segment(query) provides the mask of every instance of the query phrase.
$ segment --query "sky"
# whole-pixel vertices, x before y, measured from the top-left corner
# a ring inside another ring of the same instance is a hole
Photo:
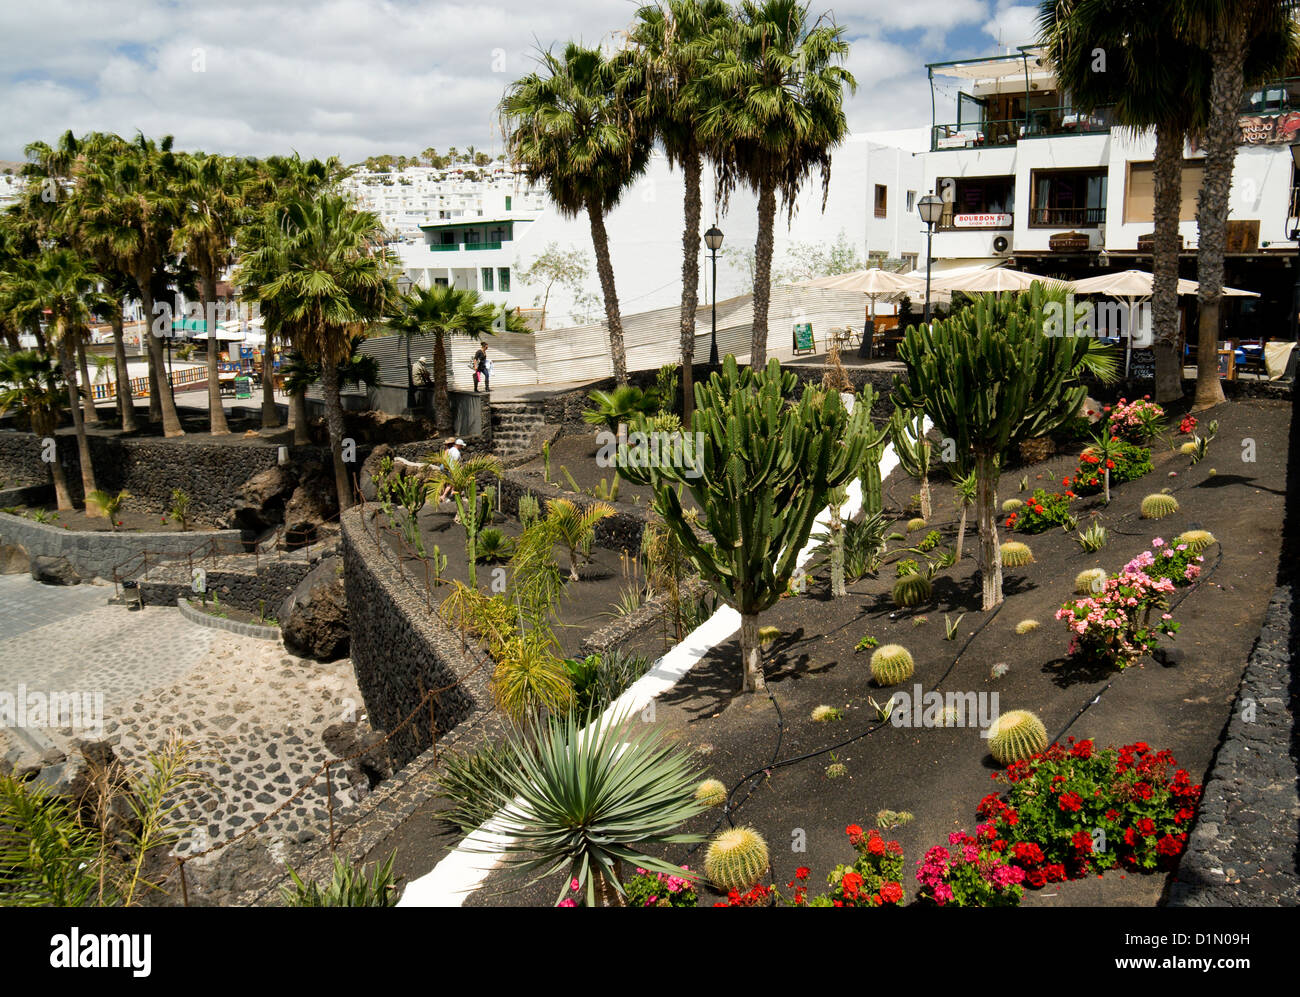
[[[466,4],[433,0],[205,0],[40,0],[31,4],[5,0],[0,15],[0,160],[22,160],[24,146],[37,138],[51,143],[66,130],[173,135],[179,148],[262,156],[295,150],[306,156],[338,155],[349,164],[382,153],[415,155],[428,147],[503,151],[495,108],[507,84],[535,67],[536,52],[576,39],[592,45],[626,29],[641,0],[491,0]],[[930,124],[930,94],[924,63],[995,54],[1002,47],[1033,41],[1034,5],[1010,0],[812,0],[811,13],[831,12],[852,44],[847,66],[859,83],[845,110],[854,132],[898,129]]]

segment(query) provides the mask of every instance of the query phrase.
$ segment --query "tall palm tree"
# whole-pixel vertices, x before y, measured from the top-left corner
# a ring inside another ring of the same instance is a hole
[[[396,301],[394,313],[389,319],[389,326],[405,336],[430,335],[435,337],[434,356],[434,406],[439,430],[450,430],[453,420],[448,390],[446,340],[449,335],[460,335],[476,339],[495,334],[498,326],[514,332],[528,332],[526,324],[513,312],[483,301],[475,290],[436,285],[430,288],[416,287]]]
[[[1258,80],[1295,67],[1300,48],[1291,0],[1181,0],[1172,6],[1179,33],[1209,54],[1211,68],[1205,138],[1205,167],[1198,205],[1198,273],[1199,291],[1198,365],[1194,409],[1208,408],[1225,400],[1217,369],[1217,346],[1220,334],[1227,216],[1239,134],[1238,118],[1250,75]]]
[[[706,109],[717,94],[706,73],[711,61],[717,57],[716,43],[733,17],[730,6],[723,0],[664,0],[640,9],[630,36],[637,55],[633,63],[635,111],[642,120],[653,122],[657,136],[671,165],[682,168],[685,183],[680,338],[684,424],[689,426],[693,407],[692,369],[696,334],[703,163],[706,149],[700,132]]]
[[[279,323],[294,329],[293,345],[306,360],[319,363],[340,510],[351,506],[351,493],[342,447],[344,429],[338,365],[348,359],[353,336],[381,318],[396,292],[389,275],[393,260],[378,242],[383,229],[376,215],[354,209],[342,195],[324,194],[312,200],[292,200],[279,209],[278,228],[284,237],[257,248],[241,264],[259,300],[279,317]]]
[[[1188,136],[1199,137],[1204,125],[1209,76],[1209,57],[1175,34],[1171,5],[1163,0],[1040,0],[1038,17],[1039,35],[1055,70],[1060,88],[1070,93],[1073,106],[1087,114],[1108,107],[1113,121],[1134,135],[1155,129],[1153,289],[1155,384],[1157,400],[1166,403],[1182,398],[1182,362],[1177,323],[1177,290],[1180,241],[1178,237],[1184,143]],[[1098,49],[1106,55],[1104,65],[1097,62]]]
[[[156,409],[161,418],[165,437],[184,435],[166,375],[163,348],[154,326],[166,321],[166,313],[155,318],[155,299],[160,277],[180,214],[181,204],[176,191],[178,157],[171,151],[172,139],[169,135],[159,143],[141,134],[117,154],[104,161],[89,161],[84,181],[83,220],[88,244],[106,253],[132,278],[138,290],[146,324],[145,340],[151,364],[151,418]]]
[[[828,193],[831,163],[830,150],[848,135],[848,125],[843,109],[844,90],[856,91],[855,78],[840,65],[849,50],[841,29],[832,22],[811,22],[808,7],[795,0],[743,1],[735,20],[716,41],[717,56],[708,75],[708,85],[718,92],[705,110],[701,135],[716,150],[719,190],[724,200],[739,182],[747,185],[758,195],[758,232],[756,241],[751,368],[761,368],[766,360],[772,260],[777,197],[791,214],[799,189],[815,168],[820,170],[823,186],[823,208]]]
[[[172,249],[181,252],[198,273],[198,289],[208,341],[206,357],[210,432],[214,435],[228,434],[229,428],[221,399],[218,372],[216,306],[216,285],[219,274],[230,262],[233,239],[243,208],[241,197],[242,179],[239,161],[227,156],[200,153],[179,156],[177,192],[181,203],[181,214],[171,240]]]
[[[58,350],[61,369],[76,435],[84,495],[88,496],[97,489],[77,384],[74,340],[85,327],[92,309],[102,299],[98,291],[99,276],[87,266],[86,261],[70,249],[46,249],[32,259],[26,260],[17,268],[14,294],[20,309],[31,311],[39,310],[48,314],[50,338]],[[89,501],[86,506],[86,515],[100,515]]]
[[[57,427],[60,409],[67,398],[59,366],[41,352],[32,350],[0,354],[0,415],[18,408],[27,414],[31,430],[39,438],[52,438]],[[62,463],[57,459],[48,462],[59,510],[70,510],[74,508]]]
[[[552,201],[567,218],[587,211],[604,300],[615,380],[627,383],[627,367],[622,324],[605,220],[629,185],[646,169],[653,139],[649,127],[637,120],[626,87],[626,70],[633,56],[623,52],[609,59],[598,49],[570,42],[559,57],[549,50],[540,56],[541,69],[509,85],[500,106],[511,158],[532,183],[544,183]]]

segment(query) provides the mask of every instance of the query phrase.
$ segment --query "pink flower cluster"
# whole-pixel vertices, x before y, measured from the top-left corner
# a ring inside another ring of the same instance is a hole
[[[692,884],[684,877],[657,872],[651,872],[639,867],[635,870],[638,875],[654,877],[661,882],[669,893],[677,894]],[[644,906],[654,906],[659,899],[657,895],[652,895],[645,901]]]
[[[1024,881],[1024,870],[1001,860],[998,855],[1006,845],[1006,841],[992,841],[987,845],[981,844],[981,839],[992,839],[995,825],[988,823],[978,827],[980,837],[972,836],[961,830],[949,833],[949,848],[936,846],[929,849],[918,866],[916,877],[923,890],[940,907],[956,900],[959,904],[973,899],[972,884],[982,880],[993,892],[1000,894]],[[959,884],[961,895],[954,893],[953,883]]]
[[[1101,653],[1114,658],[1121,666],[1147,652],[1154,643],[1154,634],[1146,628],[1146,618],[1152,608],[1166,605],[1165,597],[1174,591],[1175,583],[1167,577],[1153,577],[1146,571],[1157,563],[1153,551],[1145,551],[1125,565],[1120,573],[1109,577],[1102,592],[1068,602],[1057,611],[1054,618],[1064,621],[1073,635],[1068,651],[1073,656],[1085,646],[1094,655]],[[1153,629],[1169,635],[1177,629],[1166,612]],[[1188,569],[1199,575],[1199,568],[1189,564]]]
[[[1149,401],[1149,396],[1130,402],[1123,398],[1110,410],[1109,418],[1112,431],[1127,438],[1141,439],[1152,425],[1164,417],[1165,413],[1162,407],[1156,403]]]

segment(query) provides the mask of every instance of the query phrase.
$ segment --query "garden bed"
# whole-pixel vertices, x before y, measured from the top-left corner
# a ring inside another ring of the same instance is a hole
[[[981,613],[974,530],[968,533],[965,559],[936,577],[932,602],[913,611],[896,611],[890,598],[894,567],[850,585],[847,599],[828,598],[824,570],[805,594],[784,599],[760,619],[783,634],[765,656],[770,695],[740,693],[739,647],[735,638],[718,647],[657,702],[656,721],[674,739],[696,750],[704,772],[734,789],[732,819],[760,830],[771,848],[772,881],[784,885],[800,866],[811,868],[814,893],[835,865],[853,860],[844,826],[872,827],[880,809],[911,812],[914,820],[885,833],[905,848],[903,883],[909,902],[915,895],[917,861],[956,830],[975,831],[980,798],[1005,787],[990,780],[999,769],[978,729],[967,727],[902,727],[880,722],[867,697],[881,701],[918,683],[927,691],[998,694],[998,710],[1029,709],[1043,719],[1049,739],[1092,738],[1099,747],[1143,742],[1171,751],[1195,782],[1204,781],[1276,581],[1284,509],[1290,409],[1286,404],[1244,399],[1199,416],[1219,419],[1219,436],[1200,465],[1154,441],[1151,473],[1113,488],[1108,508],[1098,496],[1074,501],[1071,510],[1084,530],[1095,512],[1110,534],[1097,553],[1084,553],[1071,531],[1009,537],[1029,544],[1035,562],[1005,572],[1005,602],[995,612]],[[1091,566],[1114,572],[1160,539],[1194,528],[1209,529],[1220,543],[1206,551],[1202,577],[1192,586],[1175,591],[1172,615],[1182,626],[1162,664],[1150,657],[1122,670],[1080,666],[1066,657],[1069,632],[1053,615],[1072,595],[1076,573]],[[1025,892],[1025,906],[1077,905],[1150,906],[1161,902],[1169,875],[1116,872]],[[865,635],[906,646],[917,663],[914,679],[887,691],[869,681],[869,650],[854,651]],[[1061,491],[1061,478],[1075,475],[1077,453],[1003,475],[999,499],[1015,498],[1021,474],[1032,488]],[[551,880],[520,892],[502,892],[520,883],[497,871],[470,904],[553,904],[558,884]],[[952,488],[933,474],[933,522],[950,550],[956,530]],[[1139,518],[1141,499],[1169,487],[1182,509],[1158,522]],[[897,470],[886,482],[886,507],[903,505],[917,485]],[[844,716],[827,724],[809,718],[818,705],[835,706]],[[682,848],[666,856],[699,867],[704,851]],[[707,833],[721,822],[720,811],[710,811],[689,829]],[[950,642],[943,618],[965,613]],[[1017,623],[1038,620],[1038,629],[1018,635]],[[846,767],[842,778],[827,778],[832,761]],[[703,889],[699,902],[709,905],[721,897]],[[1243,462],[1249,439],[1257,462]],[[1000,663],[1008,669],[996,679],[991,670]]]
[[[88,516],[83,509],[58,510],[56,504],[48,503],[39,506],[21,505],[4,509],[5,512],[47,525],[75,532],[164,533],[192,532],[196,527],[194,520],[187,524],[187,530],[182,531],[179,524],[168,516],[123,508],[118,510],[116,531],[106,516]]]

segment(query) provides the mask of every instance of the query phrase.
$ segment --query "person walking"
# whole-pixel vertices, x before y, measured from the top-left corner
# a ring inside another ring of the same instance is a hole
[[[473,355],[473,363],[475,392],[478,392],[479,375],[482,375],[484,382],[484,390],[490,393],[490,375],[492,368],[492,362],[487,356],[487,345],[485,341],[481,341],[479,350]]]

